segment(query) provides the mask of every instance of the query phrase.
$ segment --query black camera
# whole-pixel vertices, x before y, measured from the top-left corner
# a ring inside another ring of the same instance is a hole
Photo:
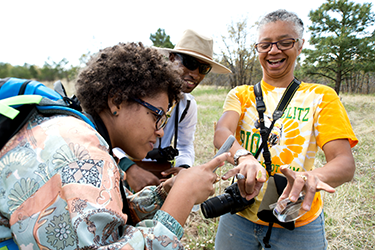
[[[179,153],[179,151],[171,146],[169,146],[165,148],[155,148],[151,151],[149,151],[146,157],[148,159],[150,159],[155,160],[159,162],[166,161],[170,161],[174,159]]]
[[[248,207],[254,203],[254,199],[247,200],[241,196],[238,187],[237,182],[224,189],[224,194],[211,198],[207,200],[201,204],[201,210],[205,218],[212,218],[217,217],[229,212],[233,214],[243,210]]]

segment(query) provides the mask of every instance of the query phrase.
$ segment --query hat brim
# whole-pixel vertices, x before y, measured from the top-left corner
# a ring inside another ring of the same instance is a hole
[[[198,59],[211,65],[213,67],[212,68],[211,72],[221,74],[225,74],[232,73],[232,71],[226,67],[206,57],[194,52],[190,51],[179,50],[166,48],[152,47],[156,49],[157,49],[163,54],[168,57],[170,53],[177,53],[186,54],[194,57]]]

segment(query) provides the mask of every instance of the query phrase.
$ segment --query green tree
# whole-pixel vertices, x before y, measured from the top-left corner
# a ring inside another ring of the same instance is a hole
[[[34,79],[38,79],[39,77],[38,67],[34,65],[30,65],[29,67],[29,71],[32,78]]]
[[[12,67],[10,71],[10,75],[11,77],[15,77],[25,79],[30,79],[31,77],[31,75],[29,69],[29,65],[25,63],[24,66],[21,66],[17,65]]]
[[[306,73],[312,75],[318,75],[329,79],[335,83],[335,90],[338,94],[343,80],[349,77],[350,73],[357,70],[368,60],[373,58],[374,50],[374,43],[368,41],[373,39],[374,35],[370,33],[369,28],[374,24],[375,18],[371,11],[372,3],[356,4],[347,0],[328,0],[315,11],[310,11],[309,15],[312,25],[308,28],[311,33],[310,44],[314,45],[316,49],[304,49],[303,52],[306,56],[304,63]]]
[[[40,69],[41,74],[40,76],[41,80],[48,81],[53,81],[64,78],[68,80],[68,81],[71,80],[70,77],[71,76],[69,71],[71,70],[65,68],[69,62],[66,58],[64,58],[59,62],[50,61],[49,57],[48,59],[49,60],[45,62],[44,66]]]
[[[164,48],[174,48],[174,46],[170,40],[170,36],[166,34],[164,29],[159,28],[155,34],[150,34],[150,39],[153,43],[153,46]]]
[[[41,69],[41,73],[40,77],[42,81],[53,81],[57,79],[58,77],[58,68],[57,70],[54,66],[55,63],[53,62],[49,62],[50,58],[48,58],[48,61],[46,61]]]
[[[3,78],[10,77],[10,71],[12,67],[13,66],[8,63],[4,63],[0,62],[0,78]]]

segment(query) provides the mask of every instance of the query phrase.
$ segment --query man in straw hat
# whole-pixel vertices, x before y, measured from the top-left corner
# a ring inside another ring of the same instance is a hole
[[[193,166],[195,156],[194,147],[194,134],[196,129],[197,117],[197,105],[194,97],[190,94],[199,84],[209,72],[224,74],[232,72],[229,69],[213,60],[213,39],[202,35],[188,28],[183,34],[181,38],[173,49],[160,48],[160,52],[166,55],[173,62],[181,68],[181,77],[184,83],[182,90],[183,97],[180,102],[174,105],[169,112],[170,117],[164,131],[164,135],[154,146],[154,150],[149,152],[148,156],[143,161],[134,163],[129,161],[129,164],[122,169],[126,169],[128,183],[133,190],[137,191],[148,185],[158,185],[161,178],[166,178],[171,174],[176,174],[183,168],[188,168]],[[158,177],[143,169],[154,170],[159,169],[155,164],[156,160],[161,169],[165,169]],[[170,161],[174,159],[174,168],[171,168]]]

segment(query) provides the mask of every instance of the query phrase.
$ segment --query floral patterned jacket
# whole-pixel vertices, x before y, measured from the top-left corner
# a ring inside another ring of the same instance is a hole
[[[173,217],[159,209],[164,202],[163,197],[153,185],[134,195],[125,189],[133,220],[140,220],[135,226],[127,224],[129,214],[122,213],[123,201],[120,188],[120,181],[126,178],[125,173],[118,168],[115,161],[108,152],[108,145],[98,133],[86,123],[76,118],[68,116],[45,117],[36,115],[0,150],[0,242],[13,237],[20,249],[131,249],[184,249],[179,241],[184,233],[182,227]]]

